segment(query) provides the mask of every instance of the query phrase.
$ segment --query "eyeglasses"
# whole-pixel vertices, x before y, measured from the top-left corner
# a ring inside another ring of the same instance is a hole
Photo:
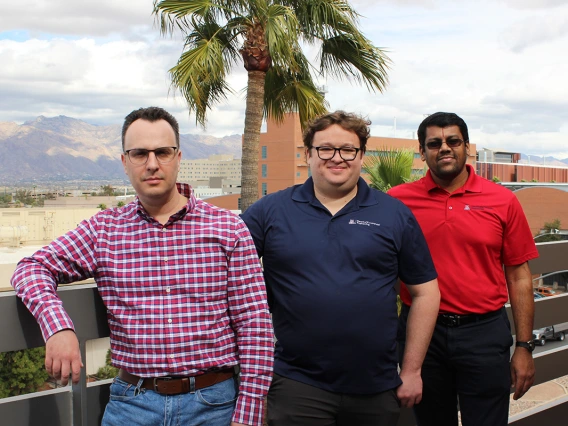
[[[161,164],[168,163],[172,161],[175,157],[178,147],[161,147],[151,150],[145,149],[141,149],[137,148],[124,151],[125,155],[127,155],[131,163],[135,165],[145,165],[147,162],[149,157],[149,153],[153,152],[155,156],[157,161]]]
[[[338,151],[340,158],[346,161],[352,161],[356,158],[357,154],[360,150],[360,148],[348,147],[336,148],[325,146],[318,147],[313,147],[317,152],[318,157],[323,160],[329,160],[333,158]]]
[[[425,144],[429,150],[439,150],[441,147],[443,143],[441,140],[437,140],[429,142]],[[455,148],[461,145],[464,141],[460,139],[449,139],[445,141],[446,145],[451,148]]]

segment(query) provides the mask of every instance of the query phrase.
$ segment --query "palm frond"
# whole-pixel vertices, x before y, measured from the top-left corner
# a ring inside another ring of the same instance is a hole
[[[324,74],[329,73],[339,79],[347,77],[354,78],[357,82],[365,84],[369,90],[383,92],[388,82],[387,70],[389,69],[390,60],[384,51],[372,45],[367,39],[354,37],[352,34],[342,34],[323,41],[321,51],[320,71]]]
[[[228,38],[221,27],[213,23],[207,23],[196,28],[186,39],[187,50],[182,54],[177,64],[169,70],[172,81],[172,86],[179,89],[188,104],[189,110],[196,114],[196,122],[205,127],[207,110],[212,108],[216,104],[226,99],[227,94],[233,92],[226,82],[226,77],[232,64],[226,58],[235,58],[235,48],[228,42]]]
[[[306,1],[282,2],[285,3],[292,3],[291,6],[294,10],[302,29],[302,35],[305,40],[311,43],[316,39],[326,39],[341,33],[349,33],[358,32],[357,25],[358,16],[348,2],[343,0],[308,0]]]
[[[171,33],[176,27],[183,31],[189,27],[187,17],[206,17],[214,13],[214,4],[209,0],[154,0],[154,6],[153,13],[156,17],[159,23],[160,29],[162,34]]]
[[[286,66],[293,68],[297,65],[293,62],[294,52],[298,42],[298,21],[292,9],[278,4],[274,4],[267,8],[266,19],[265,32],[270,54],[274,65]]]
[[[282,121],[286,112],[298,112],[300,117],[300,121],[303,127],[308,121],[326,112],[328,105],[323,94],[319,90],[312,78],[309,62],[300,50],[294,51],[294,60],[298,65],[298,69],[294,71],[287,67],[282,67],[274,66],[267,73],[265,81],[265,88],[264,107],[265,115],[270,117],[277,121]]]
[[[376,151],[367,151],[363,166],[363,170],[369,175],[370,181],[370,186],[384,192],[393,187],[410,181],[415,179],[412,168],[414,156],[414,151],[410,149],[397,149],[383,148],[382,150]]]

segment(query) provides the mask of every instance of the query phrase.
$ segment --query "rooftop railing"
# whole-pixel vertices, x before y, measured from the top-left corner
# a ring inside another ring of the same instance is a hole
[[[95,426],[100,424],[109,395],[109,380],[87,383],[86,369],[82,368],[80,384],[25,395],[0,399],[0,417],[2,425],[17,426]],[[64,305],[74,322],[83,360],[86,360],[86,341],[106,337],[109,333],[106,316],[106,310],[93,281],[89,283],[61,287],[58,291]],[[4,352],[37,347],[44,343],[35,320],[11,290],[0,294],[0,352]],[[566,395],[509,417],[509,423],[518,426],[540,426],[544,424],[558,425],[564,424],[568,415],[568,395]],[[568,375],[568,345],[553,349],[545,350],[534,355],[536,367],[536,385]],[[537,243],[540,257],[530,263],[532,273],[538,275],[568,269],[568,241]],[[568,322],[568,293],[562,295],[540,299],[535,302],[535,328]],[[398,426],[410,426],[415,424],[410,410],[403,410]],[[513,324],[509,306],[508,313]]]

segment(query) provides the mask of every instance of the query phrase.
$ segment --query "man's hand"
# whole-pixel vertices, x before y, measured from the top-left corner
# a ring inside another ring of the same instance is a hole
[[[422,390],[423,386],[420,372],[414,373],[406,373],[403,368],[400,374],[400,377],[403,382],[396,390],[397,397],[400,401],[402,407],[410,408],[414,405],[420,403],[422,396]]]
[[[45,366],[48,373],[57,380],[61,380],[62,385],[67,385],[70,375],[72,375],[72,382],[76,385],[79,381],[80,375],[80,371],[83,366],[80,352],[79,343],[74,331],[67,329],[54,334],[46,341],[46,351]]]
[[[517,400],[523,396],[530,388],[534,382],[534,376],[535,372],[534,361],[530,352],[524,348],[518,346],[515,350],[511,360],[511,370],[512,386],[515,390],[513,397],[514,400]]]

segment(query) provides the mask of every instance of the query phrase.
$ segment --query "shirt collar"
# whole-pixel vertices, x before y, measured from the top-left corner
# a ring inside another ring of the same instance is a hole
[[[478,176],[476,175],[472,165],[466,164],[466,168],[468,172],[468,178],[465,183],[462,187],[457,189],[454,193],[467,192],[471,192],[478,193],[482,192],[482,185],[480,180]],[[434,189],[438,188],[443,189],[433,180],[430,169],[428,170],[424,179],[425,188],[428,192]]]
[[[321,205],[315,196],[313,178],[309,177],[304,184],[298,186],[292,193],[292,200],[299,202]],[[358,206],[367,206],[377,204],[378,202],[373,192],[363,178],[359,177],[357,184],[358,189],[355,198],[355,200]]]
[[[181,217],[185,216],[187,213],[192,212],[196,204],[196,198],[193,190],[191,186],[187,184],[178,182],[176,185],[179,193],[184,196],[188,198],[188,200],[184,208],[175,214]],[[136,211],[143,217],[148,220],[151,219],[137,196],[135,202],[136,206]]]

